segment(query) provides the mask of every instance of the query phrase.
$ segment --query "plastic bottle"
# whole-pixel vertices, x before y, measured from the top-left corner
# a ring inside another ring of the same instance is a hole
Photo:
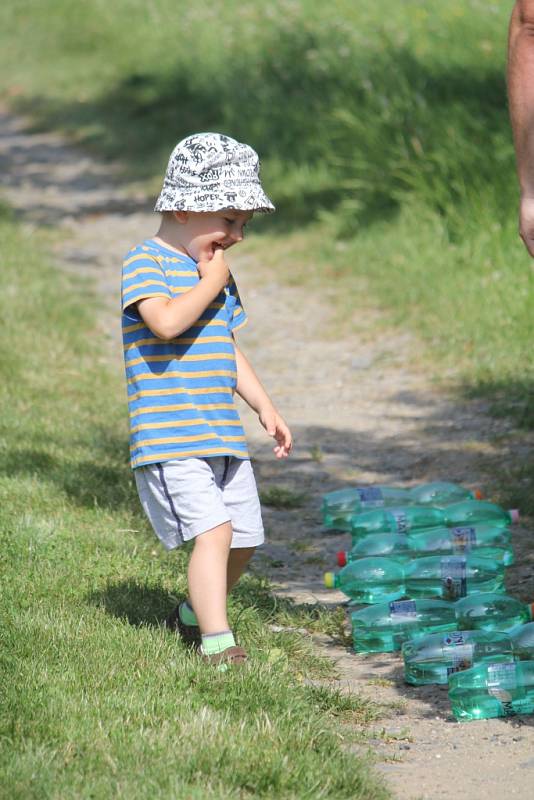
[[[534,616],[534,603],[529,605],[507,595],[494,593],[478,593],[461,599],[453,603],[447,601],[430,599],[402,600],[370,606],[351,613],[351,619],[355,652],[387,652],[399,649],[403,642],[421,634],[446,632],[453,630],[479,630],[513,632],[516,639],[516,646],[521,655],[521,648],[527,654],[534,637],[532,629],[522,634],[516,633],[514,629],[532,620]]]
[[[455,718],[460,721],[514,716],[534,713],[534,661],[498,661],[478,664],[469,669],[449,675],[449,697]]]
[[[470,553],[481,555],[493,557],[508,566],[513,563],[514,557],[510,542],[511,537],[509,529],[488,523],[469,526],[460,526],[451,528],[443,527],[426,531],[416,531],[407,536],[407,542],[414,555],[420,555],[424,553],[431,555],[438,555]],[[500,550],[503,552],[490,555],[493,550]]]
[[[453,631],[457,629],[457,621],[453,604],[447,601],[423,599],[416,600],[403,600],[383,603],[352,612],[351,617],[354,650],[359,653],[378,652],[388,652],[399,650],[404,642],[427,633]]]
[[[325,527],[344,530],[350,530],[350,515],[378,507],[430,503],[438,506],[458,502],[465,499],[481,499],[482,495],[479,490],[471,491],[454,483],[446,482],[434,482],[420,485],[410,489],[391,486],[367,486],[346,488],[328,493],[323,496],[322,510]]]
[[[337,562],[340,567],[344,567],[349,563],[365,557],[370,557],[377,556],[382,557],[391,556],[400,563],[406,562],[415,555],[410,549],[407,535],[391,534],[387,534],[372,534],[364,537],[357,541],[350,551],[341,551],[337,553]]]
[[[517,626],[510,632],[476,630],[466,631],[459,630],[443,634],[431,634],[405,643],[402,647],[406,682],[415,685],[434,684],[446,684],[450,674],[469,668],[479,662],[501,658],[514,659],[532,659],[534,655],[534,622]]]
[[[444,634],[430,634],[403,644],[402,651],[404,662],[404,673],[406,682],[413,685],[438,684],[447,684],[449,675],[472,666],[481,661],[502,658],[513,659],[513,644],[509,635],[503,632],[477,631],[454,631]]]
[[[469,553],[494,560],[507,566],[513,563],[514,555],[511,547],[509,530],[487,524],[475,526],[452,528],[445,527],[408,534],[372,534],[356,539],[351,551],[341,551],[337,553],[337,563],[341,567],[359,558],[370,556],[392,556],[402,563],[412,558],[427,555],[451,555]]]
[[[351,519],[351,532],[354,539],[372,533],[406,533],[417,530],[441,527],[453,527],[475,525],[481,523],[492,523],[506,529],[512,522],[517,522],[519,518],[519,512],[515,510],[507,511],[494,504],[481,501],[471,500],[440,508],[432,506],[407,506],[375,510],[353,515]]]
[[[480,593],[465,597],[457,601],[454,605],[459,630],[469,630],[480,629],[490,631],[509,631],[517,625],[529,622],[533,619],[534,604],[526,604],[515,598],[505,594],[495,593]]]
[[[446,600],[457,600],[471,594],[483,592],[504,592],[504,568],[502,563],[475,555],[429,556],[414,559],[405,566],[405,593],[411,598],[426,597],[430,598],[434,597]]]
[[[413,599],[418,597],[439,598],[446,600],[456,600],[469,594],[482,591],[491,592],[503,591],[504,569],[503,565],[491,560],[472,555],[466,556],[433,556],[414,559],[405,565],[389,557],[362,558],[349,563],[336,574],[329,572],[325,573],[324,582],[328,588],[338,588],[357,603],[378,603],[397,599],[407,595]]]
[[[364,603],[379,603],[397,599],[405,595],[404,572],[402,565],[392,559],[376,557],[377,558],[363,558],[348,565],[337,573],[327,572],[324,576],[324,584],[329,588],[338,588],[355,602]]]

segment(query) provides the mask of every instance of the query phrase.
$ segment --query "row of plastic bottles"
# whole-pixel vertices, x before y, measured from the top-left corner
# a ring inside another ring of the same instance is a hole
[[[526,604],[508,595],[499,593],[476,593],[452,603],[442,600],[424,598],[395,601],[369,606],[351,613],[351,619],[354,650],[359,653],[399,651],[405,642],[432,633],[443,634],[452,631],[479,630],[509,632],[516,626],[533,620],[534,604]]]
[[[519,513],[516,509],[508,511],[495,504],[484,501],[469,500],[442,507],[416,505],[374,510],[356,514],[351,517],[350,529],[353,539],[373,533],[408,533],[413,531],[443,527],[451,528],[490,523],[496,527],[506,528],[519,521]]]
[[[323,498],[323,520],[326,527],[344,530],[350,529],[350,517],[354,514],[381,507],[394,506],[431,504],[437,506],[445,505],[470,499],[481,499],[481,493],[477,491],[471,491],[454,483],[444,482],[434,482],[420,485],[412,489],[390,486],[368,486],[347,488],[328,493]]]
[[[339,588],[355,603],[373,604],[392,601],[404,597],[416,598],[423,597],[430,598],[435,597],[451,601],[478,592],[504,592],[504,561],[472,555],[432,556],[416,558],[405,564],[388,557],[363,558],[350,563],[337,573],[327,572],[324,576],[325,587]]]
[[[339,574],[325,574],[325,585],[342,589],[354,602],[374,604],[351,614],[354,648],[357,653],[386,652],[402,648],[406,682],[416,685],[435,683],[448,684],[452,710],[458,721],[534,713],[534,605],[525,604],[503,593],[504,568],[513,562],[508,525],[519,520],[519,514],[476,499],[481,495],[451,483],[435,483],[408,490],[392,487],[359,487],[326,494],[322,507],[325,527],[351,531],[352,549],[338,553]]]
[[[507,566],[513,563],[514,556],[510,543],[510,529],[489,523],[473,526],[445,527],[405,534],[391,533],[373,533],[360,538],[356,537],[350,551],[340,551],[337,555],[337,562],[340,567],[364,557],[381,556],[393,556],[396,561],[404,562],[423,555],[454,555],[470,553],[491,558]]]

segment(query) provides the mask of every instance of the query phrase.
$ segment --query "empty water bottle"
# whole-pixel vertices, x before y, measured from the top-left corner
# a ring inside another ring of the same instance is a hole
[[[446,482],[434,482],[420,485],[410,489],[392,486],[372,486],[352,487],[330,492],[323,496],[322,510],[324,526],[333,529],[350,530],[350,515],[378,507],[430,503],[438,506],[458,502],[465,499],[480,499],[482,495],[479,490],[471,491],[454,483]]]
[[[354,651],[361,653],[376,652],[388,652],[399,650],[404,642],[426,633],[453,631],[457,629],[457,622],[453,604],[447,601],[423,599],[416,600],[402,600],[383,603],[352,612],[351,619]]]
[[[353,539],[372,533],[406,533],[418,530],[442,527],[456,527],[490,523],[505,528],[519,519],[519,512],[515,510],[507,511],[496,505],[488,502],[471,500],[453,504],[442,508],[431,506],[408,506],[375,510],[353,515],[351,519],[351,531]]]
[[[329,572],[325,573],[324,578],[325,586],[329,588],[338,588],[354,601],[361,603],[379,603],[400,598],[405,594],[404,577],[404,571],[401,564],[389,558],[363,558],[347,565],[336,574]]]
[[[405,679],[408,683],[416,685],[431,684],[447,684],[449,674],[469,668],[477,663],[502,657],[518,659],[532,659],[534,655],[534,623],[529,623],[517,626],[509,632],[476,630],[466,631],[459,630],[443,634],[430,634],[405,643],[402,648],[404,663]]]
[[[411,598],[424,597],[435,597],[447,600],[456,600],[461,597],[481,591],[494,592],[503,591],[504,568],[502,564],[473,555],[466,556],[433,556],[414,559],[405,565],[389,557],[363,558],[351,562],[336,574],[329,572],[324,575],[325,585],[330,588],[339,588],[355,602],[362,603],[378,603],[400,598],[406,595]]]
[[[450,674],[472,667],[476,663],[501,657],[512,658],[513,648],[511,637],[504,632],[470,631],[457,630],[442,634],[431,634],[405,643],[401,648],[404,661],[404,673],[406,682],[414,685],[435,684],[446,684]]]
[[[451,528],[443,527],[431,530],[414,532],[407,537],[407,542],[414,555],[420,555],[424,553],[438,555],[471,553],[487,557],[492,557],[508,566],[513,563],[514,558],[512,549],[510,545],[510,529],[488,523],[469,526],[460,526]]]
[[[482,629],[484,630],[509,631],[517,625],[529,622],[533,619],[534,604],[526,604],[515,598],[505,594],[495,593],[478,593],[458,600],[454,605],[459,629],[464,630]]]
[[[452,603],[447,601],[430,599],[402,600],[372,606],[353,612],[351,618],[355,651],[360,652],[386,652],[399,649],[403,642],[421,634],[446,632],[453,630],[478,630],[514,632],[519,653],[527,654],[534,638],[534,630],[527,631],[523,634],[515,633],[516,627],[533,620],[534,604],[529,605],[507,595],[495,593],[476,593]]]
[[[504,565],[492,559],[483,558],[477,555],[470,554],[457,556],[430,556],[413,559],[405,568],[405,592],[410,598],[427,597],[435,597],[447,600],[455,600],[475,593],[504,591]]]
[[[350,551],[341,551],[337,553],[337,564],[342,567],[351,562],[366,557],[380,556],[378,557],[393,556],[395,560],[401,563],[413,558],[414,554],[410,549],[408,537],[404,535],[394,534],[372,534],[359,539]]]
[[[461,721],[521,715],[534,713],[534,661],[497,661],[478,664],[469,669],[449,675],[449,696],[453,713],[457,720]]]
[[[350,551],[341,551],[337,553],[337,562],[340,567],[360,558],[370,556],[393,556],[397,561],[404,562],[411,558],[426,555],[450,555],[471,553],[486,558],[491,558],[505,566],[512,564],[514,559],[509,530],[487,524],[483,525],[453,528],[444,527],[407,534],[372,534],[356,539]]]

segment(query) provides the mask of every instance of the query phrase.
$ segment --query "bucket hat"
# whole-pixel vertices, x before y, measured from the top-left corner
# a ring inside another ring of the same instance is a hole
[[[200,212],[216,211],[224,209],[247,210],[269,213],[276,209],[263,190],[259,178],[259,157],[252,147],[220,133],[198,133],[185,138],[177,144],[170,156],[161,192],[153,209],[158,212],[180,210]]]

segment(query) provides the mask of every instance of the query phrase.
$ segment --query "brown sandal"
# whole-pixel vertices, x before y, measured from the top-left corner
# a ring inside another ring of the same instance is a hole
[[[232,646],[227,648],[219,653],[208,655],[202,653],[202,657],[205,662],[213,665],[230,664],[244,664],[247,660],[247,655],[245,650],[238,646]]]

